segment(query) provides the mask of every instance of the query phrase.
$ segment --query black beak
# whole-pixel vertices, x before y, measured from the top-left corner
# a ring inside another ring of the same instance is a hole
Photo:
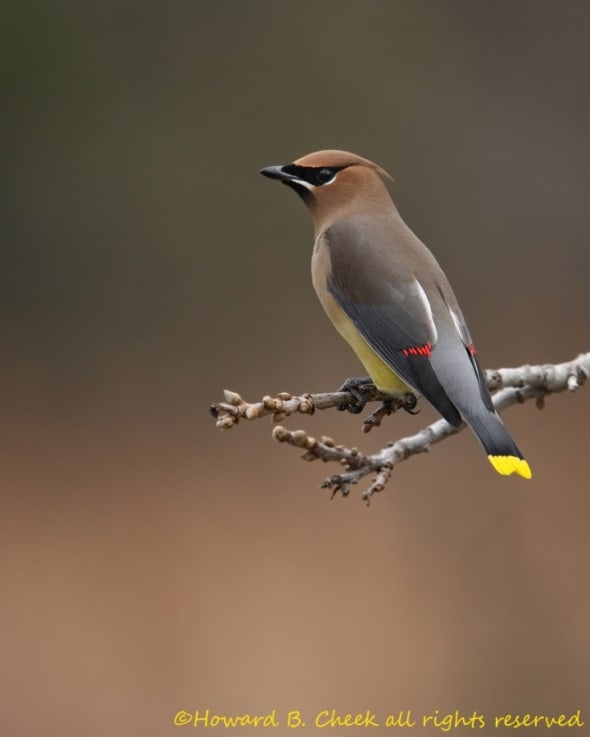
[[[283,171],[283,165],[276,165],[263,168],[260,171],[261,174],[269,178],[279,180],[285,182],[295,178]]]
[[[307,183],[301,179],[298,175],[289,170],[299,168],[294,165],[276,165],[263,168],[260,171],[261,174],[269,178],[277,180],[293,189],[299,196],[306,200],[309,194],[309,187]]]

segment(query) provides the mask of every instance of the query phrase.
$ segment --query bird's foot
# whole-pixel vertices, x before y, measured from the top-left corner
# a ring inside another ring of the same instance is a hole
[[[406,393],[405,395],[391,398],[383,401],[381,406],[367,417],[363,422],[363,433],[369,433],[373,427],[378,427],[381,425],[383,418],[392,414],[401,409],[413,415],[420,413],[416,408],[418,400],[417,396],[412,393]]]
[[[404,396],[401,406],[403,410],[412,415],[419,414],[420,410],[416,408],[418,403],[418,399],[417,395],[411,392],[407,392]]]
[[[363,411],[367,401],[364,391],[367,389],[374,389],[374,384],[369,376],[364,377],[348,378],[337,391],[340,392],[347,392],[352,395],[353,401],[343,404],[337,408],[341,411],[347,411],[353,414],[357,414]]]

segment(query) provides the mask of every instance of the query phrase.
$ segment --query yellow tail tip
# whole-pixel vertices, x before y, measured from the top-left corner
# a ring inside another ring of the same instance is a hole
[[[514,456],[507,456],[489,455],[488,458],[495,470],[502,475],[510,475],[515,473],[524,478],[531,479],[532,475],[531,469],[525,460]]]

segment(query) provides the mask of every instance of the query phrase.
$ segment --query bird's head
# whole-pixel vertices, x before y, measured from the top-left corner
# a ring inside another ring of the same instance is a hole
[[[393,204],[381,177],[392,179],[387,172],[369,160],[348,152],[337,150],[325,150],[308,154],[288,164],[271,166],[261,169],[260,173],[270,178],[278,180],[295,190],[309,208],[317,230],[319,224],[325,226],[343,214],[382,208],[385,200],[389,208]]]

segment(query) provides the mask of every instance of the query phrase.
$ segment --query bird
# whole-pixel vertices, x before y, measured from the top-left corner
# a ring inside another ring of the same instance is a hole
[[[281,182],[294,190],[308,207],[313,224],[312,282],[320,302],[331,321],[356,354],[376,388],[388,395],[421,395],[455,428],[465,421],[482,445],[493,468],[501,475],[515,474],[527,479],[532,477],[531,470],[494,407],[469,329],[452,288],[437,260],[401,218],[384,180],[392,178],[384,169],[366,158],[342,150],[323,150],[308,154],[288,164],[268,166],[259,170],[262,175]],[[358,388],[367,378],[346,381],[343,387],[350,391],[363,408],[364,401]],[[354,401],[349,409],[359,411]]]

